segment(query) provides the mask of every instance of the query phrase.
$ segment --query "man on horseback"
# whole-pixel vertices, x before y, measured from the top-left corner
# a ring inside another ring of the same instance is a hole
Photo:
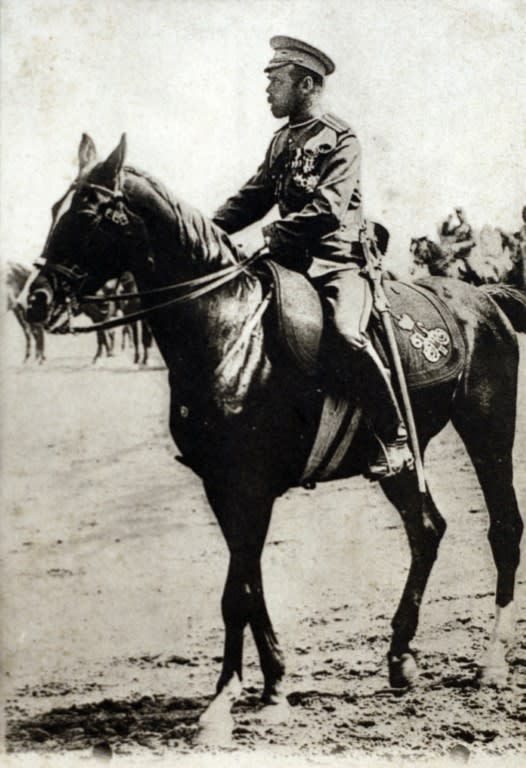
[[[448,217],[447,221],[443,223],[440,232],[441,245],[451,260],[461,260],[463,264],[463,269],[465,274],[471,273],[471,268],[469,264],[466,260],[470,252],[475,245],[474,234],[471,226],[467,220],[464,210],[459,207],[454,209],[457,220],[455,225],[453,214]]]
[[[325,79],[336,67],[329,57],[311,45],[289,37],[277,36],[269,41],[275,53],[265,70],[269,81],[267,92],[272,114],[277,118],[289,117],[289,121],[273,137],[263,163],[252,178],[215,213],[214,222],[229,234],[239,231],[268,213],[274,205],[278,205],[280,218],[263,228],[263,234],[271,259],[313,277],[339,336],[344,342],[344,378],[352,382],[381,447],[378,457],[370,466],[370,476],[376,479],[392,475],[413,464],[406,430],[389,377],[365,332],[371,308],[370,288],[359,272],[365,265],[365,258],[359,237],[363,219],[360,186],[360,146],[354,131],[346,122],[322,109],[321,98]]]

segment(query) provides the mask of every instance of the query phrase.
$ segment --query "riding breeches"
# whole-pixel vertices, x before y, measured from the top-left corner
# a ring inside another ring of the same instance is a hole
[[[330,270],[320,276],[312,279],[329,312],[329,316],[337,332],[355,349],[363,349],[367,341],[365,335],[372,307],[372,297],[369,283],[360,274],[358,265],[350,265],[349,267]]]
[[[339,361],[332,370],[345,386],[349,384],[362,402],[368,418],[377,437],[386,445],[397,439],[403,422],[396,396],[391,383],[390,377],[366,333],[367,326],[372,308],[372,293],[368,282],[360,274],[358,265],[345,269],[330,270],[313,281],[322,298],[329,317],[337,333],[346,343],[347,349],[341,350]]]

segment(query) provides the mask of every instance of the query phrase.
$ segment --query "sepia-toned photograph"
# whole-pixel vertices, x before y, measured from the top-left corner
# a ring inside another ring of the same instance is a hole
[[[516,768],[526,760],[526,559],[523,533],[526,504],[526,3],[517,0],[1,0],[1,312],[0,763],[8,768],[91,766],[191,768],[453,766]]]

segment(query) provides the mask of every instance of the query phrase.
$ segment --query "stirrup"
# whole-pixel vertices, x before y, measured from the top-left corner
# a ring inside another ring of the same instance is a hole
[[[398,436],[393,442],[388,443],[384,443],[377,437],[381,449],[377,457],[369,466],[367,476],[372,480],[378,480],[395,476],[405,469],[411,470],[414,469],[414,458],[409,446],[405,429],[401,429]]]

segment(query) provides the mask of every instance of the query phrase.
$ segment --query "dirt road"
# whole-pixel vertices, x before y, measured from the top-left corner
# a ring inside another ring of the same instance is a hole
[[[198,716],[214,690],[222,652],[220,598],[227,565],[226,548],[197,478],[173,459],[177,452],[167,432],[168,379],[157,358],[148,369],[136,369],[125,354],[92,368],[93,339],[48,339],[48,360],[43,366],[21,365],[21,341],[13,321],[7,319],[3,411],[3,587],[4,695],[6,700],[8,764],[22,764],[28,754],[39,765],[59,766],[63,757],[113,756],[113,763],[158,760],[174,766],[196,758],[191,744]],[[264,572],[269,609],[285,652],[291,717],[288,726],[261,727],[255,706],[261,684],[253,641],[247,637],[243,700],[236,706],[233,763],[253,765],[252,749],[283,766],[287,755],[315,764],[369,765],[368,760],[392,761],[441,759],[467,761],[501,758],[507,767],[525,760],[526,702],[526,557],[518,574],[517,639],[508,687],[500,691],[478,688],[475,678],[494,618],[495,572],[486,535],[487,515],[474,473],[456,435],[447,428],[429,450],[429,481],[449,526],[426,595],[416,642],[421,672],[416,688],[400,697],[388,688],[386,660],[391,621],[410,560],[401,521],[377,488],[361,479],[327,484],[312,492],[295,489],[277,502],[265,552]],[[515,459],[519,502],[526,511],[526,367],[524,363]]]

